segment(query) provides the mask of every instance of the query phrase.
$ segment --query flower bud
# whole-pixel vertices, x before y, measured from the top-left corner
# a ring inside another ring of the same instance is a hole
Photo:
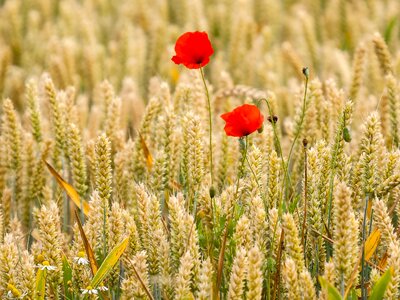
[[[209,190],[209,192],[210,198],[214,198],[214,197],[216,193],[216,191],[214,187],[215,186],[211,186]]]
[[[278,117],[275,115],[271,116],[268,116],[267,120],[271,123],[274,124],[276,124],[278,120]]]
[[[309,77],[309,71],[308,67],[304,67],[302,70],[303,75],[307,78]]]

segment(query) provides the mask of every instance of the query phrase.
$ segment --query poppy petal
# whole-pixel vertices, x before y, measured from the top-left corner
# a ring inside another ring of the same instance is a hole
[[[176,55],[172,57],[172,61],[177,64],[181,64],[185,65],[188,69],[197,69],[206,65],[209,63],[210,59],[209,57],[214,53],[211,43],[206,32],[187,32],[180,36],[177,40],[175,45],[175,49]]]
[[[226,123],[224,130],[228,136],[241,137],[248,135],[259,129],[262,125],[264,121],[264,117],[259,110],[257,106],[253,105],[245,104],[236,108],[231,112],[226,113],[221,115],[221,117]]]

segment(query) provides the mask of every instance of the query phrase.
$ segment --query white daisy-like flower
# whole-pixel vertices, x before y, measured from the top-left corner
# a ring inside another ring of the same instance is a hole
[[[43,262],[41,265],[40,262],[37,266],[40,270],[44,270],[53,271],[57,269],[57,267],[55,266],[51,266],[49,262],[47,261],[43,261]]]
[[[80,289],[82,290],[82,294],[93,294],[97,295],[98,294],[98,290],[93,288],[94,287],[89,286],[85,289]]]
[[[108,288],[105,286],[99,286],[97,289],[101,291],[108,291]]]
[[[88,265],[89,263],[88,259],[85,256],[85,252],[83,251],[79,251],[77,257],[74,257],[74,260],[77,264],[82,265]]]

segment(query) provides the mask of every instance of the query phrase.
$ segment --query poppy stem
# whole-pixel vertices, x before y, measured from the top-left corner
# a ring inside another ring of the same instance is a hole
[[[276,121],[274,121],[273,116],[273,112],[270,104],[266,98],[262,98],[257,101],[257,106],[259,106],[262,101],[264,101],[268,107],[268,111],[272,119],[271,118],[271,123],[273,130],[274,136],[276,143],[276,145],[274,141],[274,143],[278,149],[278,155],[280,155],[281,160],[282,168],[285,174],[285,179],[288,172],[287,166],[284,160],[282,147],[280,141],[276,127]],[[282,189],[280,199],[281,197],[281,202],[278,208],[278,213],[280,217],[282,214],[282,203],[285,184],[282,184]],[[290,184],[291,184],[290,180],[290,176],[289,179]]]
[[[229,223],[234,219],[235,215],[235,201],[232,207],[232,214],[228,210],[228,215],[225,223],[224,234],[218,261],[217,275],[216,288],[215,293],[219,293],[222,281],[222,274],[223,270],[224,258],[228,233]],[[241,149],[242,157],[239,172],[237,178],[236,186],[236,190],[234,195],[234,199],[238,198],[240,179],[243,176],[245,163],[247,158],[248,142],[248,136],[246,136],[243,143],[243,138],[239,139]]]
[[[368,207],[369,199],[369,195],[368,192],[365,198],[365,203],[363,220],[362,227],[362,248],[361,269],[361,290],[362,294],[360,299],[365,300],[367,299],[367,292],[365,284],[366,279],[367,275],[366,268],[367,270],[367,266],[365,266],[365,251],[366,231],[366,223]]]
[[[305,77],[305,85],[303,101],[302,110],[300,120],[300,124],[298,128],[294,139],[290,149],[287,164],[287,171],[285,174],[284,184],[285,186],[285,200],[287,200],[288,194],[288,188],[292,189],[292,185],[290,183],[290,186],[286,186],[290,181],[291,177],[290,175],[291,165],[291,160],[294,147],[300,135],[302,129],[306,111],[306,104],[308,86],[309,76],[309,72],[307,67],[303,69],[303,73]]]
[[[209,117],[209,147],[210,165],[211,185],[211,189],[215,188],[214,187],[213,165],[213,160],[212,141],[212,117],[211,104],[209,92],[205,79],[203,69],[201,66],[200,71],[205,90],[207,101]],[[213,194],[212,197],[210,198],[213,198]]]

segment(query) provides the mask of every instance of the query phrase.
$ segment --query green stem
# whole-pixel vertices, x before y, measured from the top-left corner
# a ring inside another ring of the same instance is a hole
[[[366,300],[367,298],[367,291],[365,285],[366,276],[365,255],[365,249],[366,229],[366,225],[367,211],[369,199],[369,195],[367,193],[365,200],[364,215],[363,219],[362,232],[362,249],[361,270],[361,284],[362,300]]]
[[[248,141],[248,136],[246,136],[244,140],[245,140],[245,144],[244,148],[243,153],[241,164],[238,175],[236,189],[235,196],[236,198],[238,193],[239,187],[239,183],[242,173],[243,175],[244,170],[244,166],[245,162],[247,159]]]
[[[307,202],[308,184],[307,163],[307,142],[303,140],[304,150],[304,207],[303,220],[301,237],[302,241],[303,249],[307,249],[307,241],[305,227],[306,229],[307,215],[307,207],[308,203]],[[306,258],[306,251],[304,251],[304,261],[307,262]]]
[[[209,117],[209,144],[210,150],[209,148],[210,161],[210,165],[211,183],[212,188],[214,183],[213,168],[213,160],[212,141],[212,115],[210,98],[208,88],[205,79],[204,75],[203,68],[200,68],[200,71],[202,79],[205,89],[207,101]]]
[[[339,142],[336,142],[335,145],[334,151],[331,158],[331,171],[329,189],[328,208],[327,206],[328,212],[328,223],[327,225],[328,233],[330,233],[331,219],[332,204],[333,198],[334,180],[336,175],[337,163],[336,159],[337,161],[339,146]],[[337,135],[336,140],[338,140],[343,131],[343,129],[346,125],[345,121],[346,119],[345,113],[343,113],[343,118],[344,122],[342,126],[343,128],[340,127],[339,127]],[[332,253],[332,245],[329,243],[327,243],[327,259],[328,261]]]
[[[279,137],[277,131],[276,127],[276,123],[273,118],[273,112],[271,107],[270,104],[267,99],[263,98],[258,100],[257,105],[258,106],[259,106],[261,101],[265,102],[268,108],[268,112],[271,118],[271,122],[273,130],[274,138],[276,142],[281,160],[282,169],[283,169],[286,175],[287,171],[288,173],[287,166],[284,160],[283,153]],[[280,203],[278,209],[278,215],[281,216],[282,214],[282,208],[283,194],[285,186],[286,185],[282,185],[281,196]],[[290,177],[289,180],[290,182]]]
[[[308,85],[309,77],[306,73],[307,71],[306,67],[303,71],[304,74],[306,79],[305,82],[305,87],[303,101],[302,112],[301,114],[300,125],[297,131],[294,139],[289,152],[287,167],[287,172],[285,172],[284,184],[285,188],[285,199],[287,202],[288,191],[287,186],[286,186],[289,181],[291,190],[292,186],[290,180],[290,176],[289,172],[291,167],[291,160],[293,152],[294,147],[300,135],[300,134],[303,124],[305,116],[306,108],[306,104]]]
[[[222,280],[222,275],[224,259],[225,252],[228,232],[229,223],[231,222],[234,217],[235,213],[235,204],[234,203],[232,209],[232,213],[228,213],[228,215],[225,223],[225,227],[224,234],[220,251],[218,264],[217,277],[216,288],[215,293],[218,293],[220,291]],[[244,169],[244,165],[246,160],[247,155],[248,143],[248,138],[246,135],[245,140],[245,145],[243,150],[243,154],[240,167],[238,176],[237,178],[235,196],[234,198],[235,200],[238,196],[240,179]],[[240,139],[239,142],[241,142]]]

